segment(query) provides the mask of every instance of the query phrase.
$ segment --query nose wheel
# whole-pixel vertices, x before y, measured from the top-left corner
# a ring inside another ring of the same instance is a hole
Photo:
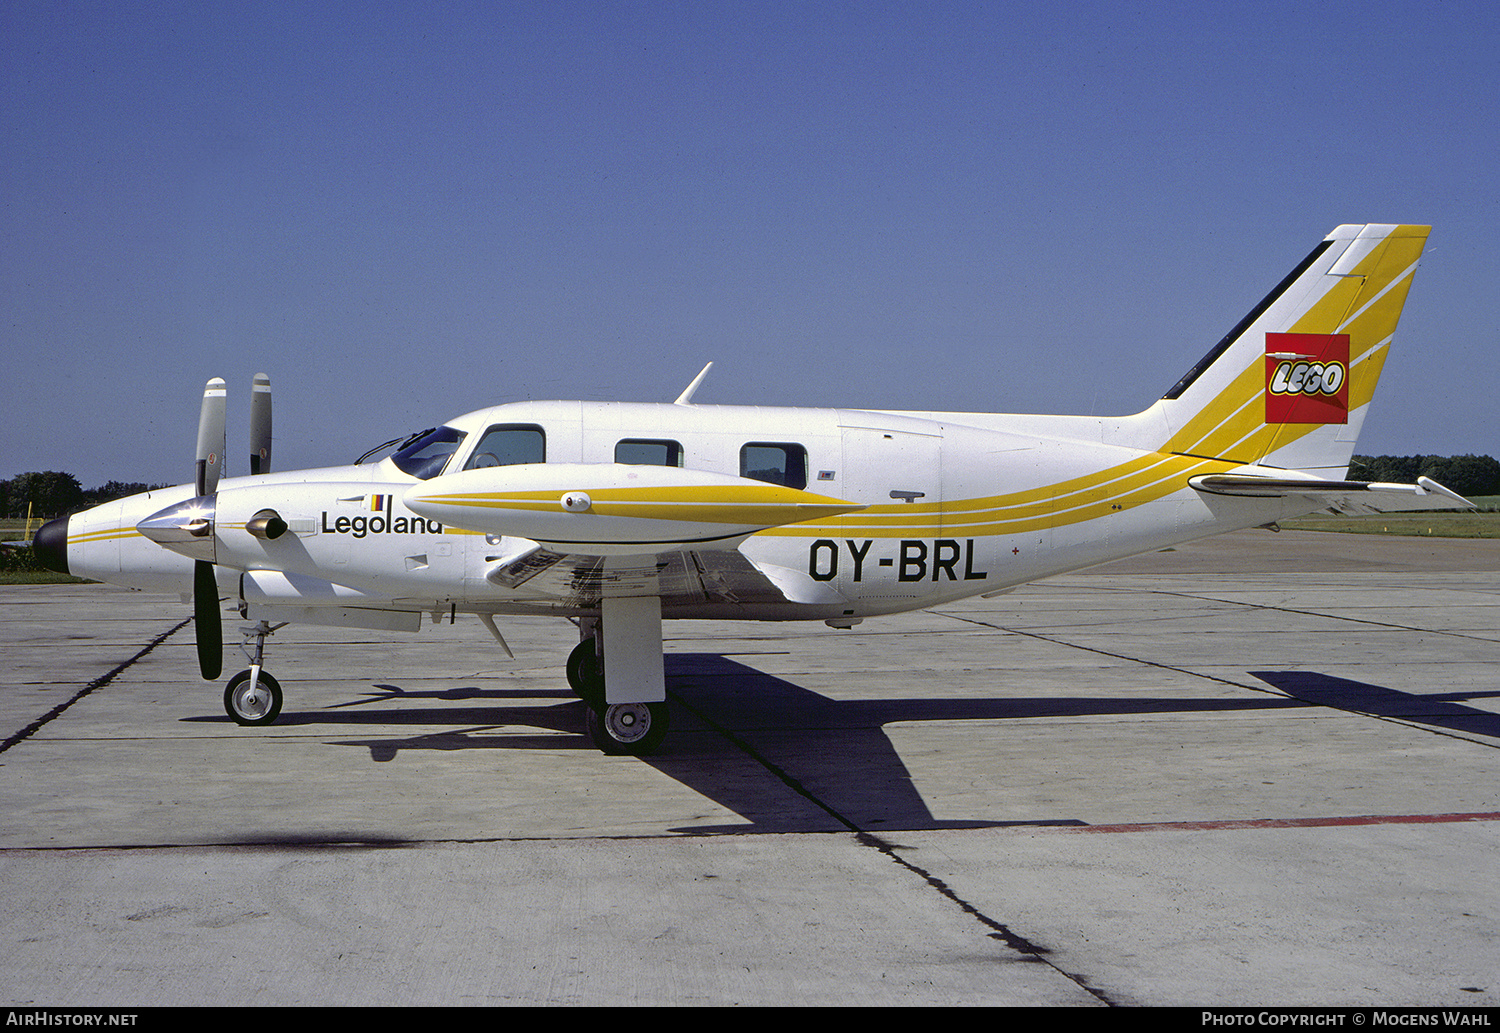
[[[224,696],[225,710],[229,717],[241,726],[256,726],[272,724],[280,714],[283,701],[282,689],[276,679],[262,669],[265,638],[284,626],[284,622],[273,626],[264,620],[241,628],[244,641],[240,647],[250,662],[250,668],[234,676],[227,685]],[[250,640],[254,638],[254,649],[250,647]]]
[[[282,708],[283,694],[279,683],[264,671],[249,669],[234,676],[227,685],[224,696],[225,709],[229,717],[242,726],[266,725],[275,721]]]

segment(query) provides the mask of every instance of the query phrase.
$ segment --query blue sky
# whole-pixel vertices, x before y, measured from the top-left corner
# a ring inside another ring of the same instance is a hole
[[[203,381],[219,375],[230,381],[230,474],[242,473],[251,375],[264,370],[275,385],[277,468],[342,464],[378,442],[493,403],[530,398],[670,400],[712,359],[698,402],[1122,415],[1151,404],[1336,224],[1418,221],[1435,227],[1359,450],[1374,453],[1500,453],[1493,410],[1500,391],[1500,118],[1500,6],[1492,3],[1040,3],[1027,12],[1003,3],[130,3],[0,4],[0,294],[7,373],[0,389],[0,477],[38,468],[73,471],[83,482],[188,480]]]

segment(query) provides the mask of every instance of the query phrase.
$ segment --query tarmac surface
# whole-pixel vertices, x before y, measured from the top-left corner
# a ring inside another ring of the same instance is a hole
[[[406,635],[289,626],[267,642],[267,666],[287,692],[278,724],[241,729],[224,716],[221,685],[198,680],[188,609],[177,598],[92,586],[0,586],[0,1002],[10,1006],[616,1004],[863,1005],[1496,1006],[1500,983],[1500,543],[1256,530],[838,632],[820,625],[670,621],[665,630],[673,730],[656,758],[605,757],[591,747],[562,666],[577,633],[559,619],[501,620],[517,659],[510,661],[473,617]],[[224,680],[241,667],[231,619]]]

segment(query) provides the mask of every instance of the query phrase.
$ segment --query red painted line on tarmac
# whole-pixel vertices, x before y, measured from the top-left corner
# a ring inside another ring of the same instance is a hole
[[[1357,826],[1364,825],[1444,823],[1500,820],[1500,812],[1473,812],[1468,813],[1413,815],[1379,815],[1309,818],[1273,818],[1259,819],[1091,825],[1061,825],[1048,827],[1048,831],[1075,833],[1115,833],[1169,830],[1218,830]]]

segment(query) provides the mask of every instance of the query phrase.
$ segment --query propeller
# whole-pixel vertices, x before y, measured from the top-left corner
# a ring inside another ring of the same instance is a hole
[[[215,680],[222,674],[223,650],[223,634],[218,589],[213,564],[205,561],[194,561],[194,611],[197,653],[202,677],[206,680]]]
[[[271,469],[272,427],[272,412],[270,379],[266,373],[259,373],[254,376],[251,404],[250,425],[250,475],[267,474]]]
[[[226,444],[226,386],[223,378],[213,378],[206,384],[201,408],[196,451],[195,484],[197,496],[206,496],[214,493],[223,470],[223,463]]]
[[[141,535],[194,561],[193,598],[198,657],[203,678],[213,681],[222,673],[223,633],[219,593],[215,572],[216,552],[217,489],[223,472],[226,441],[226,388],[224,379],[214,378],[206,383],[201,410],[195,460],[195,496],[153,514],[135,525]],[[271,407],[269,378],[264,374],[255,375],[251,417],[252,473],[269,473],[271,446]],[[286,522],[272,509],[259,510],[244,526],[251,535],[266,541],[273,541],[288,531]]]
[[[195,489],[200,502],[207,501],[209,514],[213,513],[214,501],[205,497],[215,494],[222,470],[226,441],[226,384],[222,378],[212,378],[206,385],[201,408],[196,450]],[[206,680],[216,680],[222,672],[223,634],[217,584],[212,561],[194,560],[194,610],[197,651],[201,675]],[[210,526],[208,536],[213,533]]]

